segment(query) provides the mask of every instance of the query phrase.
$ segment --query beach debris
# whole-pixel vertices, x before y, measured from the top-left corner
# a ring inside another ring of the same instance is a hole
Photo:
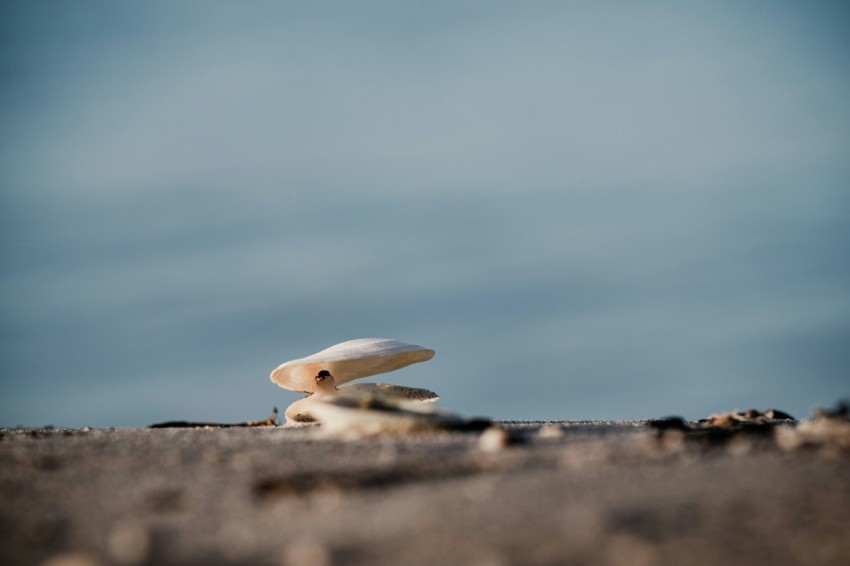
[[[697,444],[705,447],[728,446],[739,452],[749,450],[754,442],[761,439],[772,439],[775,429],[798,422],[790,414],[774,409],[762,411],[752,409],[745,411],[737,411],[715,414],[698,421],[687,421],[679,416],[672,416],[651,420],[646,423],[655,431],[654,437],[659,448],[677,450],[681,449],[687,444]]]
[[[651,446],[654,449],[660,449],[664,452],[676,452],[684,450],[687,435],[693,432],[693,428],[681,416],[670,416],[659,419],[654,419],[647,422],[647,425],[652,428],[654,433]]]
[[[829,455],[850,454],[850,405],[846,402],[841,402],[833,409],[814,408],[812,420],[802,421],[796,427],[777,431],[777,442],[782,449],[790,451],[801,449],[816,449]]]
[[[147,428],[222,428],[245,427],[272,427],[277,426],[278,410],[275,406],[271,415],[266,419],[255,421],[249,421],[237,423],[197,422],[187,421],[170,421],[152,424]]]
[[[659,419],[650,420],[647,424],[651,427],[660,432],[671,430],[675,430],[684,431],[689,430],[689,427],[683,418],[679,416],[670,416]]]
[[[813,412],[816,420],[823,420],[841,422],[845,422],[850,420],[850,404],[846,401],[840,401],[834,409],[827,409],[816,407]]]
[[[700,421],[714,426],[733,426],[741,424],[763,424],[769,421],[784,420],[788,420],[795,421],[796,419],[787,413],[774,409],[768,409],[762,412],[755,409],[751,409],[746,411],[736,411],[710,415],[708,418]]]
[[[479,449],[485,452],[498,452],[508,447],[522,443],[522,438],[514,432],[502,426],[494,425],[484,430],[479,438],[478,445]]]
[[[490,421],[483,419],[466,419],[455,413],[428,405],[399,402],[378,396],[365,395],[361,396],[336,395],[334,396],[317,396],[305,400],[310,412],[322,425],[324,433],[333,436],[361,437],[388,434],[396,434],[400,435],[421,432],[445,430],[467,431],[483,429],[490,425]]]
[[[343,396],[356,398],[367,397],[381,398],[393,401],[432,402],[438,399],[438,395],[430,390],[375,383],[344,385],[350,381],[397,370],[412,364],[429,360],[434,356],[435,350],[393,339],[377,338],[351,340],[332,346],[312,355],[283,363],[270,373],[271,381],[286,389],[307,393],[308,397],[296,401],[286,409],[285,414],[287,425],[312,422],[316,419],[309,409],[311,400],[316,400],[321,397],[332,397]]]

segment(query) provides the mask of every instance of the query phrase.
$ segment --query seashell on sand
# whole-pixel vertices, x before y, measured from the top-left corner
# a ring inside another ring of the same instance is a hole
[[[355,379],[396,370],[411,364],[431,359],[434,355],[434,350],[392,339],[358,339],[341,343],[306,357],[290,361],[280,365],[269,375],[272,381],[284,388],[308,393],[308,397],[294,402],[285,410],[286,426],[299,426],[316,421],[310,411],[310,401],[312,397],[329,396],[361,397],[365,395],[397,402],[412,403],[427,403],[436,401],[439,397],[435,392],[424,389],[377,383],[343,385]]]

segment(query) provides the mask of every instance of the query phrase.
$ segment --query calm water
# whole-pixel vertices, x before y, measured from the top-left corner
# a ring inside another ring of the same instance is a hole
[[[850,13],[843,3],[783,3],[751,8],[732,1],[704,6],[479,2],[405,3],[121,3],[7,3],[0,4],[0,332],[0,425],[134,426],[174,418],[220,420],[259,418],[299,397],[268,382],[275,365],[354,337],[393,337],[437,349],[435,359],[381,379],[438,390],[445,406],[473,414],[516,419],[638,418],[678,414],[695,418],[720,410],[778,407],[802,418],[814,406],[850,396],[850,109],[850,56],[846,34]]]

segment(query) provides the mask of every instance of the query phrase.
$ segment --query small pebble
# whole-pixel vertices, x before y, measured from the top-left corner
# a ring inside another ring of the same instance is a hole
[[[499,426],[491,426],[482,433],[479,439],[479,447],[482,451],[489,452],[496,452],[502,450],[510,445],[518,442],[518,439],[508,430]]]
[[[564,431],[562,425],[550,424],[546,424],[541,427],[538,432],[538,437],[546,439],[555,439],[560,438],[564,436]]]

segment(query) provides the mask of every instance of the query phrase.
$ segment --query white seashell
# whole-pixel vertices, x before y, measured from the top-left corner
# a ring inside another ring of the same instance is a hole
[[[316,422],[310,410],[311,403],[314,399],[314,395],[310,395],[297,400],[289,405],[285,411],[286,426],[290,427],[295,426],[307,425]]]
[[[463,428],[468,421],[454,413],[426,405],[402,405],[378,398],[366,396],[360,398],[345,396],[316,396],[309,398],[309,411],[321,422],[324,432],[331,435],[367,436],[379,434],[404,434],[415,432],[448,429]]]
[[[283,363],[270,374],[271,381],[286,389],[308,393],[327,392],[332,388],[356,379],[393,371],[414,363],[430,360],[434,355],[434,350],[392,339],[369,338],[353,340],[338,344],[306,357]],[[329,372],[333,379],[323,381],[316,378],[322,370]]]

